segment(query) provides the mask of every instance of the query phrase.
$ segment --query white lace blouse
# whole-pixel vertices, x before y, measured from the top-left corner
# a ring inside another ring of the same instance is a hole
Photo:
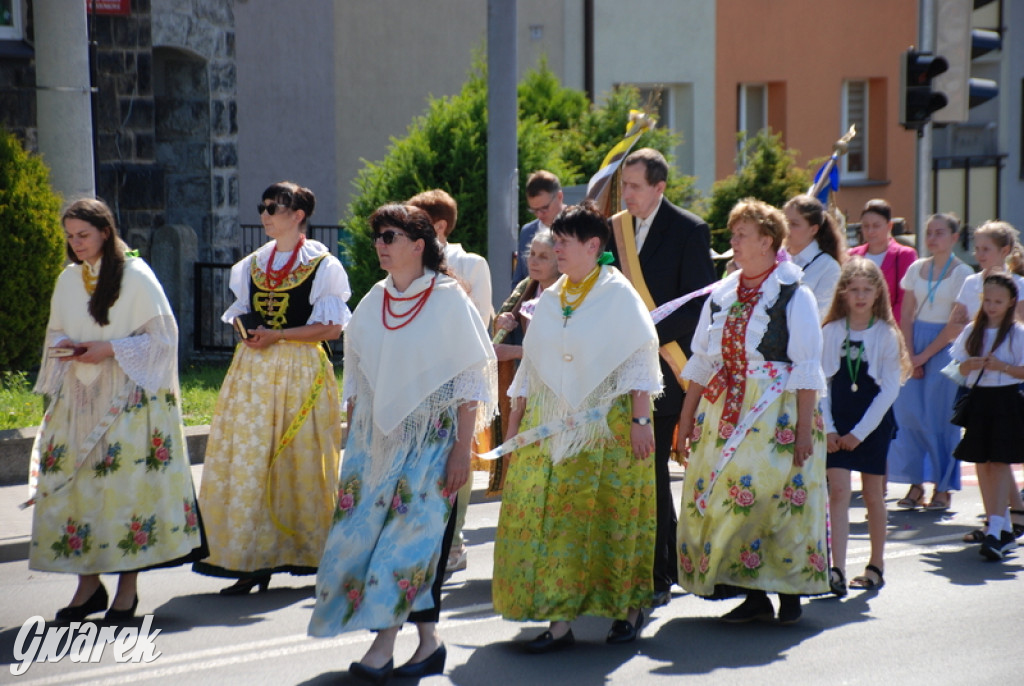
[[[787,384],[786,390],[810,389],[824,392],[826,387],[821,365],[822,338],[816,297],[806,285],[799,285],[785,308],[789,332],[787,353],[793,365]],[[706,386],[723,365],[722,338],[730,306],[737,301],[737,289],[741,273],[737,271],[722,280],[705,303],[692,342],[692,354],[680,377]],[[796,283],[802,276],[800,268],[790,262],[782,262],[760,287],[763,294],[750,316],[745,337],[745,348],[748,362],[766,361],[758,348],[769,324],[769,309],[778,299],[782,285]],[[711,313],[712,302],[719,306],[717,312]]]

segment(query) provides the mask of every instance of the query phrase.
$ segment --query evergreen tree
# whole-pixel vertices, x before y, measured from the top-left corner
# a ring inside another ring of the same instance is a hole
[[[0,312],[0,370],[17,370],[33,367],[39,362],[49,310],[49,300],[65,260],[63,231],[60,225],[60,199],[50,187],[48,169],[39,157],[27,153],[14,135],[0,129],[0,250],[4,263],[4,304]]]
[[[452,239],[467,250],[487,256],[487,81],[485,60],[478,56],[460,93],[449,97],[429,99],[425,113],[415,118],[403,138],[393,138],[383,161],[367,162],[355,180],[356,191],[346,213],[342,246],[353,291],[352,306],[382,275],[370,238],[369,215],[382,204],[402,201],[430,188],[442,188],[454,197],[459,207],[459,217]],[[542,168],[557,174],[565,186],[586,182],[597,170],[608,149],[624,135],[629,109],[640,108],[640,93],[634,88],[615,89],[601,106],[591,106],[581,91],[563,87],[543,59],[537,68],[527,73],[518,87],[518,162],[520,190],[531,172]],[[690,206],[699,199],[690,177],[673,177],[667,195],[672,200]],[[667,155],[680,139],[670,131],[659,128],[642,136],[637,145],[655,147]],[[532,219],[523,192],[518,199],[520,225]]]
[[[795,152],[782,145],[781,134],[776,134],[766,129],[745,141],[737,163],[740,168],[736,173],[718,181],[714,184],[706,218],[708,224],[712,231],[712,247],[721,253],[729,248],[729,237],[726,227],[730,211],[738,201],[748,197],[753,197],[780,208],[793,196],[806,192],[811,182],[811,174],[795,165]],[[740,160],[746,161],[740,167]]]

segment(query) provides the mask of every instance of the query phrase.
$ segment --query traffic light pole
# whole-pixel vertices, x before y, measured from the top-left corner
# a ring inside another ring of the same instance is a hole
[[[925,220],[931,213],[933,204],[932,199],[931,169],[932,165],[932,124],[929,120],[918,131],[916,150],[915,218],[916,247],[920,256],[924,256],[926,251],[925,240]],[[934,0],[919,0],[918,48],[923,52],[935,52],[935,9]]]

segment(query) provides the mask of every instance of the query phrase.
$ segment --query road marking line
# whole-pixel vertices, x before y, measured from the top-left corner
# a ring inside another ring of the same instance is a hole
[[[327,639],[312,639],[304,633],[232,645],[228,647],[206,649],[175,655],[163,655],[151,664],[129,663],[98,667],[86,670],[77,670],[72,674],[65,674],[18,682],[19,686],[49,686],[71,683],[81,686],[111,686],[145,680],[162,678],[277,657],[282,657],[370,642],[373,636],[363,634]],[[496,615],[472,618],[454,618],[450,615],[478,614],[493,611],[492,603],[479,603],[442,612],[441,627],[452,627],[503,619]],[[400,633],[415,634],[415,628],[406,625]]]

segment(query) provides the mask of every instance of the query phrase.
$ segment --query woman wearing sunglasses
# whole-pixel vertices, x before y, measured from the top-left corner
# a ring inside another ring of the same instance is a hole
[[[345,336],[346,383],[344,389],[350,423],[339,487],[339,500],[317,578],[316,603],[308,634],[322,638],[364,628],[378,632],[365,657],[350,666],[351,675],[380,684],[392,676],[420,677],[442,673],[447,652],[437,633],[441,586],[453,532],[455,495],[470,476],[470,449],[473,435],[492,419],[496,403],[496,362],[489,336],[470,299],[456,280],[448,276],[442,249],[428,214],[410,205],[387,204],[369,218],[380,266],[389,274],[359,302]],[[393,658],[396,635],[405,621],[417,623],[419,645],[407,663],[395,669]]]
[[[336,339],[351,316],[345,303],[351,294],[345,269],[323,244],[305,237],[308,220],[315,208],[314,193],[287,181],[268,186],[258,207],[269,242],[233,266],[229,285],[237,299],[221,317],[228,324],[240,319],[245,336],[238,345],[218,399],[208,441],[199,502],[212,555],[193,569],[203,574],[239,579],[220,592],[225,595],[248,594],[255,586],[265,592],[272,573],[315,574],[335,505],[341,437],[340,403],[333,371],[321,342]]]

